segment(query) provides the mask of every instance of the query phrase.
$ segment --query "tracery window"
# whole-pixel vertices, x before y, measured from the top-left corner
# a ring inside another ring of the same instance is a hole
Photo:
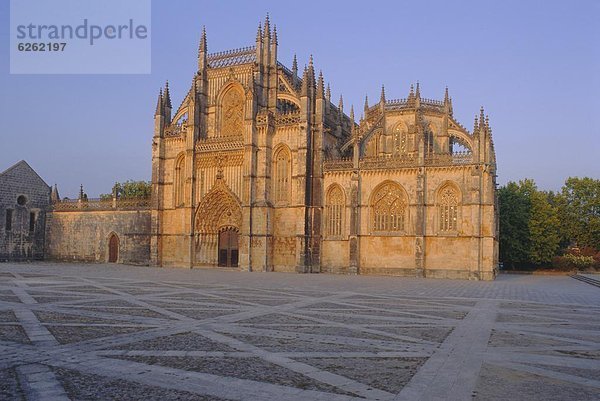
[[[377,189],[373,196],[371,205],[372,209],[372,223],[373,231],[396,232],[403,231],[405,226],[405,219],[407,207],[407,201],[405,193],[399,185],[390,182],[383,185]]]
[[[458,217],[459,199],[457,190],[453,186],[447,185],[441,189],[439,193],[439,202],[438,206],[440,226],[440,231],[456,231],[458,228]]]
[[[235,87],[230,87],[225,93],[222,98],[221,105],[222,105],[221,120],[221,125],[220,136],[224,137],[237,136],[241,136],[243,132],[243,122],[244,116],[243,112],[244,108],[244,99],[243,95],[239,89]]]
[[[327,222],[326,231],[327,235],[332,236],[342,236],[342,221],[345,202],[344,194],[342,190],[339,186],[336,185],[328,191],[326,202],[326,224]]]
[[[399,155],[407,153],[408,149],[408,134],[406,130],[400,124],[393,131],[393,155]]]
[[[174,191],[175,207],[183,206],[184,200],[185,176],[185,156],[181,155],[177,160],[175,165],[174,184]]]
[[[287,202],[289,198],[291,178],[291,165],[289,152],[285,147],[281,147],[276,152],[273,159],[273,198],[275,202]]]

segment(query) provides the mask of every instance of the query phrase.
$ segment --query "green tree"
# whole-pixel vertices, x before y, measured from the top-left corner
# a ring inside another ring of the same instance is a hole
[[[522,190],[521,185],[514,182],[509,182],[506,186],[502,187],[498,190],[499,206],[499,217],[500,231],[499,235],[500,257],[501,261],[509,265],[514,268],[516,264],[527,263],[529,256],[529,228],[528,224],[531,206],[529,196]]]
[[[600,180],[586,177],[582,178],[572,177],[567,179],[561,191],[562,203],[560,206],[560,215],[561,223],[565,230],[565,236],[572,241],[576,241],[579,247],[592,247],[600,251]]]
[[[108,194],[101,194],[100,198],[105,200],[112,199],[115,195],[119,198],[131,199],[150,198],[152,189],[151,182],[147,181],[137,181],[129,180],[122,183],[116,183],[113,187],[112,193]]]
[[[550,262],[560,248],[560,221],[558,215],[558,208],[550,203],[549,198],[551,195],[547,193],[535,190],[530,193],[530,217],[528,223],[529,234],[530,238],[529,243],[529,261],[537,265]]]

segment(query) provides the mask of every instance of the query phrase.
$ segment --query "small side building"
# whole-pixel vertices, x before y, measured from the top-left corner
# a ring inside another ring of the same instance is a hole
[[[40,260],[44,258],[45,228],[46,211],[50,205],[52,189],[33,169],[28,163],[22,160],[0,174],[0,261],[17,261]]]

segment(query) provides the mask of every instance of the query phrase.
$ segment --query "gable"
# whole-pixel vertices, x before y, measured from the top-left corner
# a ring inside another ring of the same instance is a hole
[[[36,187],[45,189],[50,187],[46,183],[26,161],[22,160],[15,164],[0,174],[0,183],[3,185],[7,185],[11,184],[12,187]]]

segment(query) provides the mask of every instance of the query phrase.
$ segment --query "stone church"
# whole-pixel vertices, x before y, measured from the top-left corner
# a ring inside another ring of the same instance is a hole
[[[0,260],[46,259],[68,261],[122,263],[171,267],[227,267],[250,271],[319,272],[492,280],[496,277],[498,257],[498,215],[496,195],[496,162],[489,121],[482,108],[471,132],[453,118],[453,104],[446,90],[442,101],[422,98],[418,82],[403,99],[388,99],[382,87],[380,99],[372,104],[367,101],[357,124],[353,108],[346,115],[342,100],[335,106],[322,74],[316,74],[312,60],[299,72],[295,57],[290,69],[278,60],[278,35],[268,20],[258,29],[254,46],[208,54],[206,32],[201,33],[197,68],[188,91],[177,108],[173,108],[168,86],[160,91],[156,105],[152,143],[152,195],[150,199],[120,199],[116,193],[112,199],[87,199],[82,186],[78,200],[59,199],[57,187],[51,188],[23,161],[0,175]]]
[[[290,69],[278,60],[278,34],[267,19],[257,32],[254,46],[209,54],[205,31],[200,40],[197,71],[192,78],[190,88],[178,107],[172,107],[168,84],[157,98],[152,149],[152,203],[150,207],[149,258],[150,265],[183,267],[212,266],[234,267],[250,271],[323,272],[461,278],[490,280],[496,276],[498,257],[498,225],[496,191],[496,159],[488,118],[481,109],[471,133],[453,117],[453,106],[447,90],[442,101],[421,98],[419,83],[403,99],[388,99],[382,87],[380,99],[371,105],[366,99],[362,118],[356,123],[353,109],[346,115],[342,100],[334,104],[322,74],[316,74],[312,59],[300,72],[295,58]]]

